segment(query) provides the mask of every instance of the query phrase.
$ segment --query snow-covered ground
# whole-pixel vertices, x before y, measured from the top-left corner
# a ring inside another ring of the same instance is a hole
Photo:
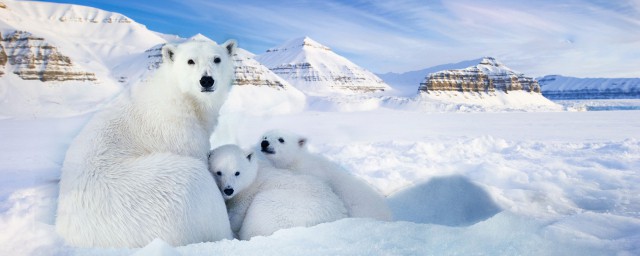
[[[347,170],[369,182],[387,196],[398,220],[388,223],[364,219],[346,219],[313,227],[282,230],[269,237],[258,237],[248,241],[229,240],[172,248],[157,240],[144,249],[80,249],[67,247],[53,229],[57,192],[57,181],[65,152],[71,140],[88,119],[90,114],[59,118],[0,119],[0,255],[129,255],[133,253],[173,252],[188,255],[390,255],[630,255],[640,255],[640,111],[556,112],[429,112],[373,108],[367,111],[346,112],[324,111],[309,111],[271,116],[255,116],[234,112],[225,118],[225,139],[249,148],[256,143],[262,132],[274,128],[284,128],[309,136],[310,150],[323,154],[345,166]]]

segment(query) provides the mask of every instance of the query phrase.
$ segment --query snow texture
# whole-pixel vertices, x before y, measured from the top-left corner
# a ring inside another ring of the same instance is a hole
[[[428,192],[413,200],[443,210],[430,212],[406,211],[405,221],[381,222],[368,219],[346,219],[312,227],[281,230],[268,237],[256,237],[250,241],[227,240],[211,243],[194,244],[175,248],[180,254],[199,255],[223,254],[246,255],[256,254],[275,255],[304,253],[310,255],[343,254],[460,254],[583,255],[634,255],[640,253],[640,203],[637,196],[640,192],[640,141],[636,130],[640,127],[640,112],[636,111],[464,113],[427,113],[390,110],[377,110],[366,112],[309,112],[252,119],[237,130],[241,145],[252,146],[265,130],[285,127],[313,138],[309,145],[312,152],[321,153],[345,167],[351,173],[366,180],[389,197],[394,212],[404,212],[392,202],[409,203],[402,194]],[[66,246],[54,230],[53,223],[58,188],[57,181],[66,148],[87,120],[87,114],[68,118],[21,120],[1,119],[0,170],[4,177],[0,191],[0,228],[4,231],[0,238],[0,254],[13,255],[53,254],[58,255],[130,255],[138,249],[79,249]],[[446,207],[430,193],[437,193],[447,198],[454,198],[462,192],[486,192],[465,195],[477,201],[456,200]],[[480,207],[472,211],[457,211],[471,206]]]

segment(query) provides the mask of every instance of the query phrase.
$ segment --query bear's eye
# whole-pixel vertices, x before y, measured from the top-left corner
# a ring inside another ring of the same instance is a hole
[[[221,60],[219,57],[215,57],[214,59],[214,63],[218,64],[219,62],[220,64]]]
[[[196,63],[191,59],[189,59],[188,62],[189,65],[193,65]]]
[[[240,174],[240,172],[235,172],[235,176],[239,176]]]
[[[221,171],[217,171],[216,173],[219,177],[220,176],[222,175]]]
[[[285,142],[283,138],[279,138],[278,140],[280,143],[284,143]]]

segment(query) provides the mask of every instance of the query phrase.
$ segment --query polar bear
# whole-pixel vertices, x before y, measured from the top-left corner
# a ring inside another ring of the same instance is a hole
[[[307,227],[348,217],[346,208],[338,196],[334,194],[328,185],[312,176],[295,174],[289,171],[274,168],[251,153],[246,153],[236,145],[224,145],[211,151],[209,162],[209,168],[226,202],[232,229],[239,239],[247,240],[255,236],[267,236],[280,229],[302,226]]]
[[[329,183],[333,190],[343,201],[348,211],[350,217],[372,218],[379,220],[388,221],[392,219],[392,213],[383,196],[377,192],[364,181],[358,179],[348,173],[345,169],[322,156],[313,154],[308,151],[306,147],[307,139],[291,132],[280,130],[273,130],[265,133],[262,138],[258,146],[266,158],[277,168],[287,169],[299,174],[305,174],[314,176],[325,182]]]
[[[215,181],[208,171],[207,159],[210,148],[209,139],[216,124],[219,110],[227,97],[233,81],[234,67],[232,57],[236,48],[236,41],[230,40],[221,45],[203,41],[190,41],[179,44],[166,44],[162,49],[163,63],[147,83],[137,84],[121,94],[102,111],[95,115],[72,142],[67,152],[62,169],[56,221],[56,230],[70,245],[82,247],[143,247],[158,237],[174,246],[233,238],[223,198],[215,186]]]

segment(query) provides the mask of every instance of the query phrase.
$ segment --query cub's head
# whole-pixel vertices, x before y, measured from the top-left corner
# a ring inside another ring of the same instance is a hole
[[[307,139],[291,132],[280,130],[272,130],[265,133],[259,143],[260,150],[275,167],[282,168],[288,168],[299,156],[301,154],[306,151],[306,145]]]
[[[220,91],[224,93],[228,92],[234,80],[234,62],[232,57],[235,52],[237,44],[235,40],[229,40],[221,45],[218,45],[213,42],[193,40],[178,44],[166,44],[162,49],[163,67],[167,77],[171,79],[170,86],[177,86],[181,92],[201,98],[211,97],[216,91]]]
[[[258,166],[255,159],[253,157],[252,153],[245,153],[242,149],[235,145],[223,145],[211,151],[209,159],[209,170],[213,175],[217,185],[221,192],[225,200],[230,199],[251,185],[256,178]]]

